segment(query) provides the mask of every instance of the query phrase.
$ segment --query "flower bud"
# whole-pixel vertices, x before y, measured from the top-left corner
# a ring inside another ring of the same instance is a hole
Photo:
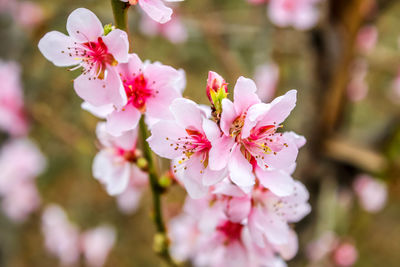
[[[207,84],[207,88],[206,90],[208,98],[211,103],[217,114],[220,114],[222,111],[222,107],[221,103],[224,98],[227,98],[228,92],[227,88],[227,84],[223,78],[218,74],[214,72],[210,71],[208,77]]]
[[[116,27],[111,24],[108,24],[104,25],[104,36],[105,36],[111,32],[111,31],[115,29],[115,28]]]

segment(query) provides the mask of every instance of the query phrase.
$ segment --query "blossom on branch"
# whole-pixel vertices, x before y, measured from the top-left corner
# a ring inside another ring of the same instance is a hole
[[[67,29],[69,36],[56,31],[49,32],[39,42],[39,49],[44,56],[55,65],[60,67],[75,66],[71,71],[82,67],[82,74],[74,80],[74,89],[79,96],[86,101],[95,106],[99,106],[110,104],[120,107],[126,104],[127,99],[120,79],[115,68],[118,63],[123,63],[128,61],[128,50],[129,46],[127,34],[123,31],[118,29],[113,29],[105,31],[101,23],[94,13],[84,8],[78,8],[69,15],[67,22]]]

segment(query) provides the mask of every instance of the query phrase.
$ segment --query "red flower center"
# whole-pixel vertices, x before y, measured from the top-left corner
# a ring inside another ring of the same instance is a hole
[[[244,226],[238,223],[234,223],[230,221],[225,221],[218,225],[216,230],[223,234],[226,239],[225,242],[228,242],[237,241],[241,239],[241,234],[243,227]]]
[[[125,91],[128,99],[128,102],[141,111],[144,112],[146,103],[148,99],[149,98],[153,96],[153,90],[148,87],[148,81],[144,76],[142,73],[129,80],[124,80],[123,84],[124,84]]]
[[[113,55],[108,52],[108,49],[101,37],[98,37],[97,41],[88,42],[80,44],[75,43],[75,47],[68,47],[69,56],[75,58],[83,60],[77,67],[84,67],[84,74],[88,74],[95,78],[104,79],[106,69],[107,65],[116,65],[117,61],[114,59]],[[64,53],[64,51],[61,52]]]

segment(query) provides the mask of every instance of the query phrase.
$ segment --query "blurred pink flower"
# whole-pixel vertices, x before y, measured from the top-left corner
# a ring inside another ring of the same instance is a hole
[[[20,80],[20,68],[16,62],[5,62],[0,60],[0,80],[2,81],[0,85],[0,129],[5,131],[12,135],[25,135],[28,130],[28,125],[24,111],[23,92]]]
[[[169,21],[173,12],[172,9],[166,6],[165,5],[163,1],[168,2],[179,2],[184,0],[120,0],[123,2],[128,2],[132,5],[136,5],[138,3],[140,7],[144,10],[147,15],[159,23],[165,23]]]
[[[321,0],[270,0],[268,8],[268,14],[271,21],[276,25],[280,27],[285,27],[292,26],[297,29],[302,30],[306,30],[312,28],[318,22],[319,16],[319,11],[315,5]]]
[[[81,234],[79,228],[67,218],[67,214],[65,212],[59,205],[52,204],[45,207],[42,217],[42,231],[44,236],[46,249],[54,256],[60,260],[62,265],[68,266],[78,264],[81,254],[84,256],[87,266],[95,267],[99,267],[103,266],[110,251],[114,245],[116,236],[115,230],[113,227],[104,225],[86,231]]]
[[[209,165],[212,170],[221,170],[227,167],[232,181],[243,189],[254,185],[255,181],[254,169],[259,178],[268,189],[277,188],[277,184],[284,189],[273,192],[282,195],[289,195],[293,187],[293,179],[284,171],[294,164],[298,153],[298,149],[291,136],[276,132],[295,106],[296,100],[296,91],[292,90],[274,100],[269,104],[262,103],[256,93],[257,89],[254,81],[240,76],[234,88],[234,103],[227,99],[222,99],[222,112],[220,125],[223,135],[216,138],[210,138],[211,144]]]
[[[128,63],[124,64],[118,64],[117,69],[118,73],[121,78],[125,92],[125,97],[127,100],[127,104],[120,108],[115,110],[107,116],[107,131],[116,136],[125,131],[134,129],[138,123],[142,113],[154,118],[161,119],[167,119],[172,118],[168,108],[173,100],[181,96],[182,87],[182,73],[169,66],[163,65],[158,62],[153,63],[145,62],[144,64],[136,54],[130,54]]]
[[[347,267],[352,266],[356,262],[358,257],[358,253],[356,249],[353,244],[347,242],[343,242],[336,247],[333,255],[333,259],[337,266],[343,267]]]
[[[144,34],[152,37],[157,35],[161,35],[167,39],[172,43],[176,44],[185,42],[188,38],[188,34],[185,26],[182,22],[179,16],[175,15],[171,20],[163,24],[158,23],[147,16],[141,16],[140,25],[140,31]]]
[[[7,216],[12,220],[16,222],[23,222],[28,216],[28,215],[37,209],[40,203],[40,197],[35,184],[35,179],[43,170],[45,166],[45,160],[43,156],[36,146],[33,143],[26,139],[14,139],[4,145],[0,152],[0,166],[1,170],[0,177],[0,195],[2,199],[2,207]]]
[[[0,0],[0,12],[5,13],[10,12],[12,13],[15,9],[17,6],[18,2],[15,0]]]
[[[362,174],[357,176],[354,182],[353,187],[355,192],[359,199],[361,205],[367,212],[375,213],[381,210],[385,206],[387,198],[387,187],[385,183],[374,178],[366,174]]]
[[[37,3],[30,1],[21,1],[23,2],[19,2],[16,11],[14,15],[14,19],[21,25],[29,29],[35,27],[43,21],[44,17],[44,12],[41,6]]]
[[[69,36],[56,31],[49,32],[39,42],[39,49],[46,58],[57,66],[77,66],[72,69],[83,68],[83,74],[74,80],[74,89],[79,96],[86,101],[95,106],[100,106],[108,104],[113,104],[117,106],[123,106],[126,102],[126,96],[122,84],[114,67],[116,64],[128,61],[128,50],[129,46],[127,34],[119,29],[115,29],[110,32],[105,34],[101,23],[94,13],[87,9],[83,8],[78,8],[69,15],[67,22],[67,29]]]
[[[2,208],[5,214],[13,221],[19,223],[25,221],[32,212],[36,210],[40,206],[41,200],[34,181],[24,180],[19,180],[15,182],[13,188],[9,188],[6,194],[2,195]]]
[[[338,237],[336,234],[330,231],[326,231],[317,239],[309,243],[307,247],[307,257],[310,261],[314,263],[318,263],[325,262],[324,260],[326,259],[335,264],[335,266],[346,267],[352,266],[356,261],[358,257],[358,253],[354,245],[348,241],[343,238]],[[314,266],[320,266],[319,264]]]
[[[372,51],[375,47],[378,39],[378,31],[376,26],[374,25],[366,25],[368,26],[363,26],[359,31],[357,36],[356,43],[359,50],[363,53],[368,53]]]
[[[337,243],[337,238],[334,232],[326,231],[317,239],[309,243],[306,248],[306,253],[307,257],[310,261],[315,262],[321,261],[321,260],[329,255]]]
[[[176,159],[173,167],[174,171],[184,185],[191,197],[196,198],[203,197],[207,192],[207,187],[218,182],[223,178],[224,170],[218,171],[213,171],[208,167],[209,161],[208,155],[211,147],[210,139],[219,136],[221,132],[218,128],[217,124],[207,118],[205,113],[197,104],[190,100],[182,98],[178,98],[171,103],[170,109],[175,120],[163,120],[154,124],[151,128],[152,135],[147,140],[150,146],[155,153],[163,157],[171,159]]]
[[[48,205],[45,209],[42,216],[42,231],[44,235],[46,248],[51,254],[59,259],[63,265],[70,265],[75,264],[79,261],[80,251],[79,229],[69,221],[63,209],[57,205]]]
[[[103,266],[107,258],[110,251],[115,243],[116,236],[115,229],[109,226],[100,226],[93,229],[91,229],[83,233],[81,238],[82,246],[82,250],[86,260],[87,266],[94,267],[99,267]]]
[[[260,99],[264,102],[272,100],[275,94],[279,77],[279,70],[278,66],[274,63],[266,63],[256,67],[254,75],[254,79],[257,87],[258,88],[257,93]]]
[[[93,176],[101,182],[106,188],[109,195],[119,195],[125,192],[130,185],[134,186],[138,190],[142,190],[147,184],[146,174],[137,167],[136,162],[141,153],[136,149],[137,137],[137,129],[132,130],[125,132],[120,136],[116,137],[109,135],[105,128],[105,123],[100,122],[97,127],[96,133],[102,147],[99,153],[95,157],[93,164]]]
[[[354,62],[349,83],[347,87],[347,94],[349,99],[354,102],[361,101],[367,96],[369,87],[366,81],[367,72],[368,70],[368,66],[366,61],[362,59],[360,59]]]

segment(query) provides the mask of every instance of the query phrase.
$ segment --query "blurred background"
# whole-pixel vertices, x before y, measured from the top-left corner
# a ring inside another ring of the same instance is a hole
[[[150,23],[138,8],[129,8],[129,22],[132,50],[144,60],[158,61],[186,71],[187,85],[184,96],[204,104],[208,102],[205,92],[208,70],[216,71],[224,77],[232,90],[239,75],[256,79],[266,101],[293,88],[298,90],[297,106],[284,126],[285,130],[292,130],[307,137],[308,143],[300,152],[295,177],[305,183],[311,194],[312,213],[296,226],[300,239],[299,254],[287,264],[293,266],[335,266],[328,257],[319,265],[311,264],[307,250],[309,244],[328,232],[356,247],[359,257],[353,266],[399,266],[400,258],[400,172],[400,30],[400,1],[322,0],[317,2],[318,21],[307,29],[299,29],[295,26],[281,27],[270,21],[267,1],[225,0],[204,0],[200,1],[185,1],[174,6],[173,25],[170,29],[160,29]],[[146,191],[136,211],[129,214],[119,211],[116,202],[92,176],[92,161],[97,151],[95,129],[98,119],[81,108],[81,101],[73,90],[72,81],[79,73],[56,67],[43,57],[36,46],[46,32],[54,30],[66,33],[65,26],[68,15],[79,6],[93,11],[105,25],[113,22],[110,0],[33,0],[29,2],[14,0],[0,0],[0,59],[3,64],[14,62],[19,65],[21,86],[23,90],[25,115],[29,125],[29,139],[37,145],[48,163],[35,181],[42,203],[26,218],[17,222],[0,211],[0,266],[15,267],[32,266],[59,266],[59,261],[46,250],[41,229],[42,208],[52,202],[63,207],[69,219],[83,231],[105,223],[116,228],[116,241],[104,266],[160,266],[161,262],[152,250],[154,227],[150,221],[151,195]],[[186,192],[177,186],[172,186],[164,197],[164,213],[167,220],[180,212]],[[384,190],[364,193],[353,183],[359,175],[377,180]],[[387,190],[387,200],[378,208],[368,209],[368,200],[386,197]],[[16,135],[1,131],[0,141],[3,145]],[[83,260],[76,266],[86,266]]]

